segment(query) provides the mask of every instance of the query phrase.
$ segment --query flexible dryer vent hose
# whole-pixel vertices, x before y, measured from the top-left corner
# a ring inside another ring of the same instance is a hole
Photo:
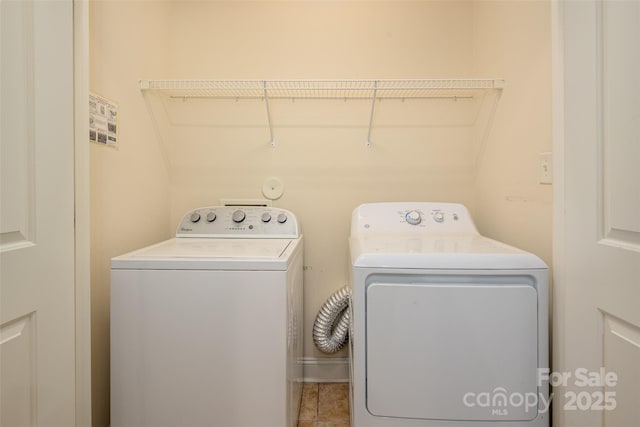
[[[349,324],[349,303],[351,292],[349,286],[345,286],[332,294],[322,306],[316,317],[313,328],[313,337],[316,347],[321,351],[325,353],[334,353],[340,350],[348,340]]]

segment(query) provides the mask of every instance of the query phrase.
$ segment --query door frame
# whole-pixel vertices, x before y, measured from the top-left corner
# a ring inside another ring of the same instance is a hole
[[[91,310],[90,253],[90,202],[89,143],[88,139],[89,129],[89,4],[88,0],[73,0],[74,66],[74,156],[75,242],[75,357],[76,388],[75,393],[76,404],[75,423],[77,427],[92,425],[91,412]]]
[[[565,220],[564,216],[565,204],[565,187],[564,174],[565,166],[564,147],[564,47],[563,4],[561,0],[551,2],[552,78],[552,119],[553,185],[552,259],[553,267],[553,276],[550,302],[551,306],[550,313],[551,335],[550,349],[551,359],[551,371],[557,371],[562,364],[562,360],[564,353],[563,342],[563,315],[562,308],[566,303],[563,291],[566,283],[565,261],[564,257],[565,245]],[[565,420],[562,411],[552,410],[552,425],[559,427],[564,426]]]

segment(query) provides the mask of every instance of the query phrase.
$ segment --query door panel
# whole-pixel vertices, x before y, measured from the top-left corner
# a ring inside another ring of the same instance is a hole
[[[640,420],[640,407],[637,400],[637,392],[640,381],[640,369],[637,364],[640,359],[640,328],[636,327],[609,315],[605,315],[604,352],[604,366],[607,372],[613,372],[617,374],[618,380],[615,386],[605,386],[604,392],[615,393],[616,399],[616,408],[618,404],[623,410],[604,411],[604,426],[621,426],[632,425]]]
[[[34,171],[33,98],[33,15],[32,2],[3,2],[1,10],[2,50],[2,133],[0,181],[2,200],[0,207],[0,251],[6,251],[12,248],[31,245],[33,238],[34,213],[33,208],[35,181]]]
[[[34,426],[36,406],[35,397],[32,385],[37,382],[36,378],[35,359],[36,350],[35,336],[33,330],[33,313],[8,323],[0,328],[0,343],[2,351],[2,358],[0,362],[2,377],[0,392],[2,396],[0,424],[4,426]]]
[[[604,212],[603,223],[601,227],[605,244],[618,245],[640,252],[640,216],[637,211],[640,204],[640,169],[638,165],[640,161],[640,86],[636,81],[640,73],[640,56],[637,52],[637,44],[640,39],[640,2],[603,2],[597,12],[600,50],[596,60],[601,67],[597,83],[602,95],[602,133],[599,141],[602,167],[602,183],[600,187],[603,192],[599,199],[601,205],[598,210]]]

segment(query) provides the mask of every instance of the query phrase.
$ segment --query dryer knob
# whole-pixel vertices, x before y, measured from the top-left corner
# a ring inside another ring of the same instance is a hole
[[[198,212],[194,212],[190,217],[190,221],[193,223],[197,223],[199,221],[201,217],[199,213]]]
[[[416,225],[420,224],[422,219],[421,215],[418,211],[414,210],[413,210],[406,213],[405,218],[407,222],[408,223],[412,225]]]
[[[278,224],[279,223],[284,223],[286,222],[288,218],[287,218],[286,214],[282,213],[280,213],[277,217]]]
[[[206,217],[206,219],[208,222],[212,222],[215,221],[216,217],[216,216],[215,212],[209,212]]]
[[[270,222],[272,218],[270,214],[271,213],[266,212],[262,214],[261,218],[262,222],[266,223]]]
[[[433,214],[433,218],[436,222],[440,223],[444,221],[445,217],[443,212],[436,212]]]
[[[232,216],[232,220],[236,223],[241,223],[246,218],[246,214],[241,210],[237,210],[233,212]]]

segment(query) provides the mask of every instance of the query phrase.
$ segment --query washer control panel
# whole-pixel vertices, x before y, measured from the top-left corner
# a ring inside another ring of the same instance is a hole
[[[271,207],[239,206],[215,206],[194,209],[184,215],[177,228],[176,237],[240,238],[297,238],[300,234],[296,217],[290,212],[284,209]]]
[[[363,204],[355,209],[352,216],[351,234],[388,233],[478,233],[469,213],[463,204],[450,203],[420,202],[392,202],[390,203],[377,203]]]

